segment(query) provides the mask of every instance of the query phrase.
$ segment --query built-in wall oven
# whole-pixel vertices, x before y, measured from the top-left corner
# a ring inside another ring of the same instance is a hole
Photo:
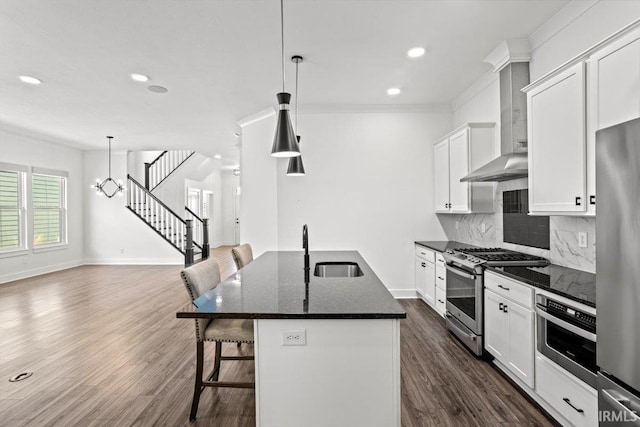
[[[596,317],[577,305],[569,305],[540,294],[536,294],[537,332],[537,348],[539,352],[580,379],[593,387],[597,389],[596,338]]]

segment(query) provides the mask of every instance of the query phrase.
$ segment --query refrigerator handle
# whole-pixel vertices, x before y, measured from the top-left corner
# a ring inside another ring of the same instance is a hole
[[[627,413],[630,414],[622,419],[629,420],[633,420],[633,425],[640,426],[640,416],[634,411],[625,405],[630,403],[630,400],[626,398],[622,395],[614,390],[601,389],[600,391],[601,395],[614,409],[623,413]],[[619,397],[616,397],[611,393],[615,393]]]

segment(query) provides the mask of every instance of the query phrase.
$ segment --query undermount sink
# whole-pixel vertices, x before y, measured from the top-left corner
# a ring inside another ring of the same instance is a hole
[[[314,272],[314,276],[321,277],[330,277],[334,278],[339,277],[359,277],[364,275],[358,264],[354,262],[319,262],[315,264]]]

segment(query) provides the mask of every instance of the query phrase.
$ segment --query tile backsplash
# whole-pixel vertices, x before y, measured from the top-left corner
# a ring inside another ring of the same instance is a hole
[[[551,216],[549,224],[550,234],[550,250],[541,249],[509,243],[503,241],[503,192],[512,190],[527,189],[528,183],[526,178],[501,182],[496,185],[494,196],[495,214],[471,214],[465,215],[441,214],[437,215],[448,239],[479,246],[492,247],[501,247],[521,252],[548,258],[552,263],[589,272],[595,273],[595,217],[589,217]],[[578,232],[587,232],[587,248],[578,247]]]

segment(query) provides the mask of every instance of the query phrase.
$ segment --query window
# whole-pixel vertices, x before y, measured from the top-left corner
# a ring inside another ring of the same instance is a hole
[[[33,244],[34,248],[41,246],[66,244],[67,241],[66,236],[67,222],[66,213],[66,177],[64,173],[33,168],[32,183],[33,231]]]
[[[25,178],[28,168],[24,166],[0,162],[0,253],[10,253],[26,249],[26,220],[25,197]]]
[[[0,163],[0,252],[9,252],[26,249],[26,227],[24,201],[24,180],[26,167],[4,163]]]

